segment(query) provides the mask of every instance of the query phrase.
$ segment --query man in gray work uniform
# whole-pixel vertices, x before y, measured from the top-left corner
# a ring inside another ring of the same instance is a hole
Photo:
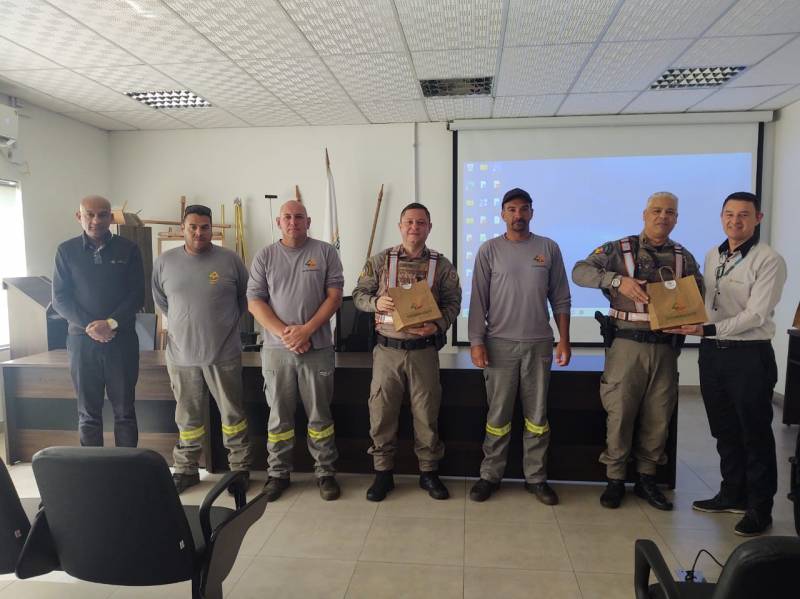
[[[173,451],[174,469],[173,481],[179,494],[199,482],[198,463],[206,430],[206,417],[210,391],[216,402],[221,416],[223,441],[229,453],[230,469],[248,471],[252,463],[243,400],[241,345],[239,333],[239,319],[246,309],[247,270],[239,256],[233,251],[212,244],[212,211],[205,206],[193,205],[186,208],[181,226],[185,241],[184,246],[170,250],[158,257],[153,267],[152,286],[155,303],[168,319],[167,367],[176,401],[175,416],[180,438]]]
[[[325,500],[337,499],[340,493],[333,465],[338,456],[330,407],[333,396],[335,361],[330,320],[341,304],[344,280],[341,260],[333,245],[307,236],[311,221],[302,202],[290,201],[281,206],[277,222],[282,234],[281,240],[262,249],[253,259],[247,293],[251,312],[264,329],[264,343],[261,353],[266,396],[270,410],[268,426],[268,480],[263,490],[269,501],[277,500],[289,484],[295,433],[295,412],[298,401],[302,402],[308,418],[307,439],[309,452],[315,461],[315,470],[321,497]]]
[[[572,276],[575,283],[584,287],[600,288],[611,303],[609,327],[614,332],[606,342],[605,366],[600,389],[602,403],[607,413],[607,445],[599,460],[606,465],[608,486],[599,499],[602,506],[612,509],[618,508],[623,500],[629,457],[633,456],[639,476],[633,491],[656,509],[669,510],[673,507],[655,483],[656,468],[667,461],[665,450],[669,425],[678,397],[678,379],[677,360],[683,337],[650,330],[645,283],[661,281],[660,268],[671,267],[676,279],[694,275],[702,294],[703,283],[696,260],[688,251],[668,237],[678,221],[678,198],[670,192],[658,192],[651,195],[643,212],[644,229],[642,233],[604,244],[574,266]]]
[[[564,367],[571,358],[569,335],[571,299],[568,281],[559,246],[554,241],[532,233],[529,228],[533,215],[531,196],[524,189],[514,188],[505,194],[502,201],[501,215],[508,229],[504,235],[485,242],[478,250],[475,263],[469,314],[469,334],[472,362],[479,368],[483,368],[489,407],[483,451],[485,456],[480,469],[480,477],[469,493],[473,501],[485,501],[498,487],[505,471],[513,412],[518,390],[522,404],[524,420],[523,436],[525,488],[546,505],[557,505],[558,497],[546,481],[546,457],[550,434],[547,412],[547,395],[553,352],[553,336],[547,306],[549,300],[559,331],[559,341],[555,352],[557,363]]]

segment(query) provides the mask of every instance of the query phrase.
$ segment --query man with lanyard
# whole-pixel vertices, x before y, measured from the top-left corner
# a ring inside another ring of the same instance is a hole
[[[199,483],[198,463],[202,448],[210,392],[219,408],[223,437],[231,470],[245,470],[248,481],[251,461],[246,418],[243,402],[241,343],[239,332],[240,316],[247,311],[246,295],[248,272],[241,259],[234,251],[212,244],[212,212],[207,206],[193,205],[186,208],[181,226],[185,242],[184,246],[170,250],[159,256],[153,267],[152,286],[155,303],[168,319],[167,369],[176,401],[175,418],[180,437],[173,450],[174,468],[173,481],[179,494],[188,488]]]
[[[546,481],[546,458],[550,435],[547,413],[547,393],[553,354],[553,337],[547,306],[549,300],[559,331],[559,341],[555,351],[558,366],[568,365],[571,354],[569,331],[571,299],[568,280],[559,247],[553,240],[529,232],[533,213],[531,196],[523,189],[515,188],[505,194],[502,201],[501,215],[506,225],[506,233],[481,245],[476,255],[469,313],[469,336],[472,360],[475,366],[483,369],[489,406],[479,481],[471,488],[470,497],[473,501],[485,501],[499,487],[506,465],[512,418],[518,390],[524,417],[523,435],[525,488],[546,505],[558,504],[558,497]],[[525,306],[525,316],[520,318],[520,306]]]
[[[683,326],[674,333],[702,336],[699,358],[701,391],[712,435],[717,441],[722,480],[719,493],[711,499],[695,501],[692,508],[699,511],[745,514],[734,528],[735,534],[755,537],[771,527],[773,498],[777,490],[777,473],[775,441],[771,425],[773,388],[777,380],[777,367],[771,341],[775,332],[774,309],[780,299],[787,274],[785,260],[765,243],[759,242],[757,227],[763,217],[757,196],[748,192],[737,192],[728,196],[723,203],[721,222],[727,240],[706,254],[704,275],[706,283],[705,305],[710,322],[703,325]]]
[[[56,253],[52,303],[54,309],[69,322],[67,345],[72,380],[77,396],[80,443],[85,446],[104,446],[102,409],[105,394],[113,407],[115,444],[119,447],[137,447],[138,429],[134,404],[139,367],[139,343],[135,328],[136,314],[144,304],[144,274],[141,253],[136,244],[109,231],[112,220],[111,206],[108,200],[99,196],[90,196],[82,199],[76,217],[83,229],[82,235],[61,243]]]
[[[657,509],[670,511],[673,507],[655,483],[656,466],[666,463],[665,449],[669,423],[677,403],[678,387],[677,360],[683,340],[682,336],[650,330],[645,283],[659,281],[670,273],[664,267],[672,269],[675,279],[690,275],[695,276],[701,289],[703,282],[695,259],[687,250],[669,238],[678,218],[678,198],[670,192],[657,192],[649,197],[643,214],[644,230],[640,235],[626,237],[600,246],[573,268],[572,277],[575,283],[584,287],[600,288],[611,303],[610,318],[602,317],[606,354],[600,392],[603,405],[607,413],[607,445],[599,460],[606,465],[608,484],[600,499],[601,506],[617,509],[624,498],[629,457],[633,457],[638,475],[633,492]]]
[[[377,344],[373,352],[373,375],[369,400],[371,447],[368,452],[373,456],[376,474],[374,482],[367,492],[367,500],[381,502],[394,487],[393,473],[400,409],[404,393],[408,389],[414,425],[415,449],[421,473],[419,483],[434,499],[447,499],[450,493],[438,477],[438,464],[444,454],[444,447],[438,435],[438,417],[441,400],[438,351],[445,343],[445,334],[460,310],[461,290],[455,269],[450,261],[424,244],[432,228],[429,210],[420,203],[411,203],[401,211],[399,226],[402,244],[385,250],[367,260],[353,294],[355,306],[360,310],[375,313]],[[397,332],[390,316],[395,306],[386,289],[407,285],[426,280],[442,314],[442,319]]]
[[[264,329],[264,343],[261,353],[266,398],[270,409],[268,425],[268,479],[263,490],[269,501],[276,501],[289,486],[293,460],[296,405],[301,401],[308,419],[307,438],[308,450],[315,462],[315,472],[320,495],[326,501],[338,499],[341,491],[335,477],[334,463],[338,456],[330,407],[333,396],[335,361],[330,320],[341,305],[344,280],[342,264],[335,248],[330,244],[307,236],[312,222],[303,204],[297,201],[289,201],[281,206],[277,222],[282,234],[281,240],[263,248],[253,259],[247,291],[250,311]]]

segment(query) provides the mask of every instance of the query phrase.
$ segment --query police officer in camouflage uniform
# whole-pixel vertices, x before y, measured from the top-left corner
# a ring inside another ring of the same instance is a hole
[[[678,381],[677,358],[684,337],[650,330],[645,283],[660,281],[659,268],[667,266],[673,269],[676,278],[693,274],[702,292],[703,282],[695,259],[687,250],[669,238],[678,218],[678,198],[669,192],[658,192],[649,197],[643,215],[644,229],[641,234],[606,243],[595,250],[584,260],[578,262],[572,270],[573,281],[580,286],[600,288],[611,303],[608,326],[614,339],[606,338],[606,357],[600,392],[607,415],[607,445],[599,460],[606,465],[608,484],[599,501],[606,508],[618,508],[624,496],[627,464],[632,453],[638,474],[634,492],[658,510],[669,510],[673,507],[655,484],[656,467],[666,462],[665,448],[669,423],[677,402]]]
[[[414,426],[415,448],[421,473],[419,484],[435,499],[447,499],[450,494],[437,475],[438,464],[444,454],[444,447],[438,435],[438,417],[441,400],[438,351],[445,343],[445,333],[460,311],[461,291],[457,274],[451,262],[437,252],[426,247],[425,243],[431,229],[430,212],[420,203],[411,203],[401,211],[399,227],[403,243],[383,251],[367,260],[353,293],[354,304],[359,310],[375,313],[377,341],[373,354],[373,375],[369,399],[371,447],[368,452],[373,456],[376,479],[367,492],[367,500],[381,502],[394,487],[393,473],[400,408],[405,390],[408,389]],[[426,280],[442,314],[442,318],[401,332],[396,331],[391,318],[394,305],[387,288],[407,285]]]

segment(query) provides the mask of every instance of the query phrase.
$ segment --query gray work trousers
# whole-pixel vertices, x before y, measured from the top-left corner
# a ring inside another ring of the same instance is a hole
[[[298,402],[302,402],[308,419],[307,440],[308,450],[315,462],[316,477],[329,476],[335,474],[334,463],[338,457],[334,434],[334,425],[330,408],[333,396],[335,359],[333,347],[313,349],[303,354],[296,354],[288,350],[279,348],[262,348],[262,368],[265,394],[270,411],[268,422],[268,476],[276,478],[287,478],[294,467],[292,457],[295,440],[295,412]]]
[[[210,393],[214,397],[221,416],[223,442],[229,453],[228,458],[231,470],[249,470],[251,463],[251,453],[247,429],[248,425],[243,405],[242,362],[240,356],[235,359],[208,366],[180,366],[167,362],[167,368],[176,402],[175,420],[179,431],[179,440],[173,451],[174,467],[176,473],[193,474],[197,472],[199,459],[202,449],[202,441],[206,434],[206,416]]]
[[[483,448],[485,456],[480,468],[480,477],[494,483],[502,479],[506,466],[513,412],[518,390],[524,418],[523,443],[523,471],[527,483],[538,483],[546,480],[546,461],[550,432],[547,416],[547,394],[553,355],[552,341],[532,342],[521,342],[499,339],[489,339],[486,344],[489,364],[484,370],[488,405],[486,432]]]

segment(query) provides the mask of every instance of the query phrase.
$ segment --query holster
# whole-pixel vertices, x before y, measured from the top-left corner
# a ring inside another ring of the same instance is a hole
[[[600,325],[600,332],[603,339],[604,347],[609,348],[612,346],[615,335],[616,327],[613,325],[611,317],[603,314],[599,311],[596,311],[594,316]]]

